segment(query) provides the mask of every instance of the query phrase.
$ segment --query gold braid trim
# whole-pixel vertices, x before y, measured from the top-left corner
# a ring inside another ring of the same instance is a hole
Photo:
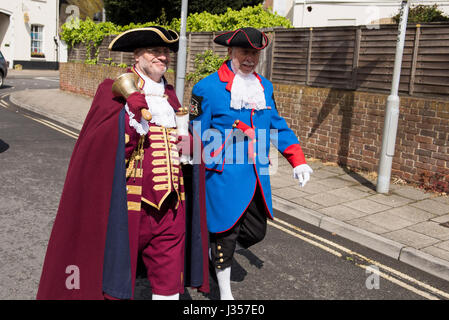
[[[145,136],[143,135],[142,135],[139,140],[137,148],[134,151],[129,159],[129,163],[128,167],[126,171],[126,178],[128,178],[133,175],[132,174],[134,170],[134,178],[136,178],[137,169],[139,169],[143,171],[143,165],[144,150],[143,148]],[[143,173],[142,171],[142,175],[143,177]]]

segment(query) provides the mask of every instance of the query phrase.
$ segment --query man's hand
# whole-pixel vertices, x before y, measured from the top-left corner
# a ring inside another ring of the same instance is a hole
[[[134,92],[126,99],[127,103],[130,110],[134,115],[134,119],[138,122],[140,123],[141,119],[141,109],[148,109],[148,106],[145,97],[145,95],[139,92]]]
[[[299,185],[300,187],[304,187],[307,182],[308,182],[310,178],[310,174],[314,172],[313,171],[311,167],[309,165],[305,164],[300,164],[302,165],[296,166],[293,170],[293,177],[299,181]]]
[[[188,136],[182,135],[183,136],[178,136],[178,138],[177,142],[176,142],[180,157],[182,155],[192,156],[193,152],[193,139],[192,135],[189,134]]]

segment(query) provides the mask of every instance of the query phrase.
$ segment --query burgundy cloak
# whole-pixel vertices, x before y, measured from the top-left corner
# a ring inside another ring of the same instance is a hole
[[[125,287],[130,292],[130,285],[129,254],[129,244],[127,247],[127,234],[139,230],[123,230],[123,223],[127,218],[125,177],[124,144],[124,100],[113,96],[111,88],[114,80],[106,79],[98,88],[73,151],[60,201],[59,207],[48,245],[37,295],[37,299],[81,299],[85,300],[96,299],[104,299],[103,292],[104,281],[109,281],[115,285]],[[187,206],[194,209],[186,213],[186,286],[192,286],[204,292],[209,292],[208,259],[208,237],[204,207],[197,209],[194,203]],[[172,86],[167,85],[166,92],[172,105],[174,100],[179,105]],[[204,195],[186,195],[186,202],[196,198],[204,202]],[[121,261],[121,265],[110,267],[110,261]],[[115,239],[114,234],[121,234],[122,239]]]

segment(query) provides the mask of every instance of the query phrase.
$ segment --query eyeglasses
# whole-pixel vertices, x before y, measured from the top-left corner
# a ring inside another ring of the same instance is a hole
[[[150,48],[146,48],[146,50],[147,52],[156,56],[165,55],[165,56],[169,56],[170,54],[170,50],[166,47],[152,47]]]

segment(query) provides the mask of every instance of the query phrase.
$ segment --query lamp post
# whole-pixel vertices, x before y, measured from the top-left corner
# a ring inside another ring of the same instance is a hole
[[[183,103],[184,89],[184,84],[186,69],[186,48],[187,44],[186,37],[187,12],[188,6],[188,0],[182,0],[181,13],[180,37],[179,40],[179,48],[177,56],[177,60],[176,83],[176,94],[182,106]]]
[[[398,125],[400,100],[398,94],[400,79],[402,61],[409,10],[411,1],[407,0],[403,0],[401,4],[401,12],[399,25],[394,68],[391,92],[387,99],[382,141],[382,145],[379,164],[377,184],[376,189],[378,193],[388,193],[391,175],[392,163],[395,150],[396,135]]]
[[[181,105],[183,105],[184,87],[184,83],[186,70],[186,48],[187,50],[186,32],[188,0],[182,0],[181,15],[180,37],[179,42],[179,48],[177,58],[176,86],[176,94]],[[188,129],[189,117],[188,112],[177,112],[176,118],[177,128],[179,136],[184,137],[188,137],[189,133]],[[182,154],[179,161],[183,164],[186,164],[190,163],[190,156]]]

